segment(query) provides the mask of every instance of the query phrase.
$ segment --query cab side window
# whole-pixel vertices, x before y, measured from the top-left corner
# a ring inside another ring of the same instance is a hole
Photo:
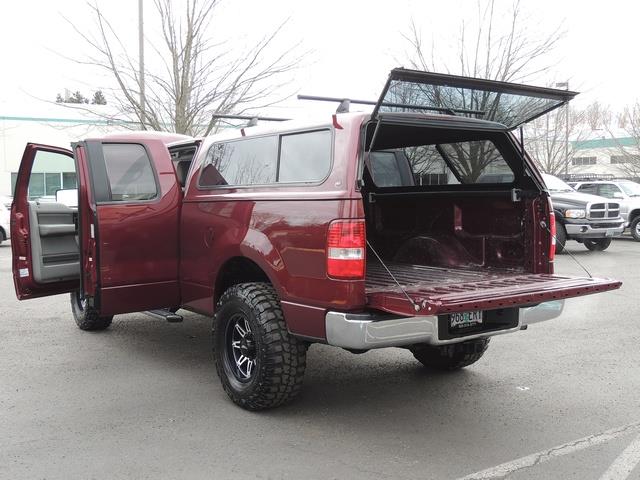
[[[72,189],[76,188],[76,180],[75,165],[72,157],[58,153],[45,151],[37,151],[32,168],[28,190],[28,195],[30,200],[37,200],[42,198],[54,201],[57,191],[63,189]],[[14,190],[17,173],[12,175],[12,182]]]
[[[599,184],[598,195],[608,198],[620,198],[621,197],[620,193],[620,189],[615,185],[611,184]],[[615,194],[619,195],[616,197]]]
[[[597,186],[598,185],[592,184],[582,184],[578,189],[580,192],[594,195],[598,195]]]
[[[103,153],[110,191],[111,201],[118,202],[151,200],[157,196],[158,190],[154,173],[150,160],[144,147],[138,144],[103,144]]]

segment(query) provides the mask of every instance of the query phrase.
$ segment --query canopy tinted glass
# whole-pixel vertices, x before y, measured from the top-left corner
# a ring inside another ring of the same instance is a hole
[[[421,112],[428,113],[439,112],[466,116],[501,123],[509,129],[515,128],[564,104],[576,96],[576,92],[466,77],[402,69],[393,69],[373,113],[374,118],[380,112]]]

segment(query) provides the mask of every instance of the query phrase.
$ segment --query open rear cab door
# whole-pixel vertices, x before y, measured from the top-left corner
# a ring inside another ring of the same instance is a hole
[[[20,166],[16,182],[10,220],[13,276],[17,298],[21,300],[63,293],[79,289],[79,254],[76,241],[77,229],[77,212],[72,208],[53,202],[43,202],[29,199],[29,183],[36,156],[45,155],[68,157],[73,161],[73,154],[70,150],[51,146],[28,143],[25,149]]]

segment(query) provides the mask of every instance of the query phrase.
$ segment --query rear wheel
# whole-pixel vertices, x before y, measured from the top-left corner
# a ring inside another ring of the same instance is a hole
[[[556,220],[556,247],[555,251],[559,254],[564,251],[567,238],[566,231],[563,225]]]
[[[481,338],[459,343],[441,346],[423,345],[414,346],[411,350],[415,358],[426,367],[441,370],[449,371],[461,369],[478,361],[487,350],[490,338]]]
[[[301,389],[306,363],[306,344],[290,334],[287,329],[278,297],[272,286],[266,283],[245,283],[230,287],[219,300],[213,322],[213,345],[216,368],[224,389],[233,402],[248,410],[259,410],[278,406],[290,401],[298,395]]]
[[[101,316],[97,310],[94,307],[88,306],[86,299],[81,299],[79,292],[71,292],[71,306],[74,319],[77,325],[81,330],[92,331],[104,330],[110,326],[112,322],[113,316]]]
[[[636,241],[640,241],[640,215],[638,215],[631,221],[630,226],[630,230],[631,234]]]
[[[591,251],[604,251],[610,246],[611,242],[611,238],[605,238],[603,239],[590,239],[584,240],[584,245]]]

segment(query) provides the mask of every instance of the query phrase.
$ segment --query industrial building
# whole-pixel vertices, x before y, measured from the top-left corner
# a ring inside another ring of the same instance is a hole
[[[20,163],[26,144],[30,142],[61,147],[70,148],[71,143],[82,139],[124,129],[131,129],[135,124],[110,119],[108,107],[89,105],[76,107],[47,102],[35,102],[31,104],[9,105],[0,102],[0,196],[12,195]],[[39,158],[34,167],[30,188],[34,195],[54,195],[57,189],[75,187],[75,168],[72,159],[66,160],[57,155]]]

